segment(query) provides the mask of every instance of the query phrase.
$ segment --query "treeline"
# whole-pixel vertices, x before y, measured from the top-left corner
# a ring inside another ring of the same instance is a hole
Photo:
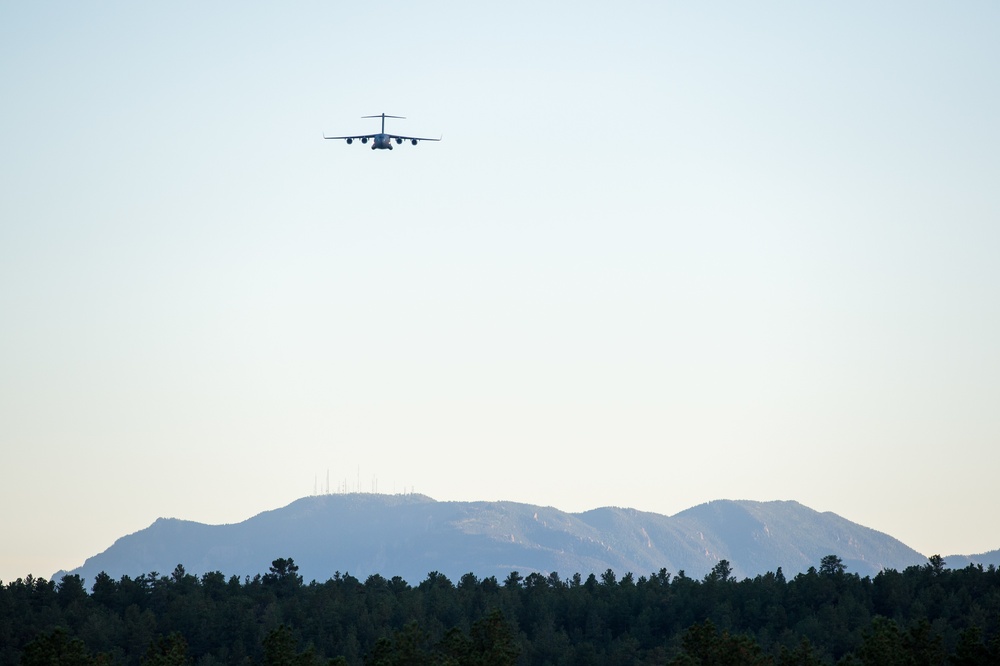
[[[244,665],[263,664],[388,666],[398,664],[502,665],[713,664],[799,666],[819,664],[940,665],[1000,664],[1000,572],[994,567],[971,566],[952,571],[938,555],[923,565],[864,578],[846,571],[840,559],[830,555],[808,571],[786,580],[781,570],[737,581],[724,559],[702,580],[663,570],[647,576],[617,575],[611,569],[599,576],[512,573],[503,581],[466,574],[456,581],[434,571],[415,587],[398,577],[369,576],[365,581],[339,572],[325,582],[304,583],[292,558],[274,560],[267,574],[243,578],[213,572],[194,577],[179,565],[169,576],[154,572],[133,578],[99,574],[88,591],[79,576],[64,576],[59,583],[29,576],[0,586],[0,664]]]

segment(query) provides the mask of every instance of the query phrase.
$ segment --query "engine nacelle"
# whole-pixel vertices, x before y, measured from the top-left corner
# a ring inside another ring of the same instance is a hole
[[[367,137],[363,137],[361,140],[361,141],[363,144],[367,144],[368,143],[368,139]]]
[[[396,138],[395,140],[397,144],[398,145],[400,145],[402,143],[402,139],[400,138]]]
[[[351,138],[347,138],[346,141],[347,144],[349,145],[353,143],[353,139]]]
[[[417,139],[411,139],[411,142],[413,146],[417,145],[418,141]]]

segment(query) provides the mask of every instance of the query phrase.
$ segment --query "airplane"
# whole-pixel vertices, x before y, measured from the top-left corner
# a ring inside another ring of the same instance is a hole
[[[346,140],[346,144],[352,144],[355,139],[359,139],[363,144],[367,144],[370,139],[372,142],[371,149],[393,149],[392,141],[400,145],[404,141],[410,141],[414,146],[420,141],[440,141],[441,138],[431,138],[413,137],[394,135],[385,133],[385,118],[396,118],[403,119],[404,117],[388,115],[383,113],[379,115],[365,116],[361,118],[382,118],[382,129],[380,133],[364,135],[346,136],[329,137],[324,134],[324,139],[337,139]]]

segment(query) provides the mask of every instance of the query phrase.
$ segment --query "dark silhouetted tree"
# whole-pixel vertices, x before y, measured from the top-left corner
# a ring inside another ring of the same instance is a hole
[[[146,654],[140,662],[144,666],[183,666],[190,663],[187,652],[187,642],[180,633],[174,632],[168,636],[162,637],[150,644]]]
[[[844,574],[846,570],[846,566],[842,562],[841,558],[832,554],[823,557],[820,564],[819,573],[827,576]]]
[[[92,666],[96,663],[81,639],[70,638],[65,629],[57,626],[52,632],[40,635],[26,645],[20,659],[20,665],[25,666]]]

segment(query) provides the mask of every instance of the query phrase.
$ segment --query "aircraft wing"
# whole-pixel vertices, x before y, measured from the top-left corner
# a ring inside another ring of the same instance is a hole
[[[411,137],[407,136],[395,135],[388,134],[389,138],[393,140],[400,139],[398,140],[415,141],[440,141],[442,137],[436,138]]]
[[[357,139],[374,139],[375,134],[364,135],[344,136],[335,136],[331,137],[324,134],[323,138],[326,139],[354,140]]]

